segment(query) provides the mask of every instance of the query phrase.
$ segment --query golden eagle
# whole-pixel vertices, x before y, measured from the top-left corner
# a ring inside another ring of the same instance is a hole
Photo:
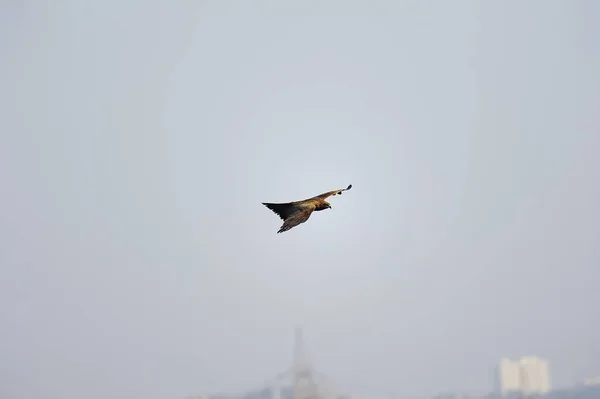
[[[284,222],[277,233],[282,233],[298,225],[307,221],[311,215],[313,211],[319,211],[327,209],[331,209],[331,205],[324,200],[330,196],[341,195],[343,191],[349,190],[353,187],[351,183],[347,188],[330,191],[305,200],[285,203],[261,203],[278,215]]]

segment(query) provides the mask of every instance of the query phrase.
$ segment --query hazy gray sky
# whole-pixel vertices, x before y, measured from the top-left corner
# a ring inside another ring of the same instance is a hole
[[[534,354],[549,359],[554,386],[563,386],[600,373],[600,270],[600,158],[600,30],[598,1],[422,1],[352,2],[100,1],[4,1],[0,7],[0,206],[0,397],[10,399],[38,398],[180,398],[191,393],[250,390],[291,364],[293,327],[301,323],[312,362],[347,392],[366,392],[377,398],[390,393],[428,395],[444,390],[483,392],[492,389],[491,371],[500,357]],[[334,209],[314,214],[308,223],[278,235],[280,220],[260,203],[301,199],[353,183],[352,191],[330,200]]]

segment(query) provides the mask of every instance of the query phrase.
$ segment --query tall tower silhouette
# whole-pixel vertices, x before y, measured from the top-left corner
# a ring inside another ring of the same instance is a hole
[[[303,332],[301,327],[296,327],[294,333],[294,342],[293,363],[295,368],[305,366],[307,365],[307,360],[306,355],[304,349],[304,345]]]
[[[296,327],[294,339],[293,372],[293,391],[294,399],[319,399],[318,390],[313,378],[313,371],[310,366],[305,352],[302,331],[301,327]]]

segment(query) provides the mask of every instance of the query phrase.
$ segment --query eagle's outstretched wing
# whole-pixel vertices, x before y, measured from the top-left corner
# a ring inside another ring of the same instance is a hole
[[[289,217],[298,210],[297,202],[290,202],[286,203],[261,203],[278,215],[281,219],[285,221]]]
[[[302,201],[297,202],[283,203],[262,203],[268,208],[278,215],[284,222],[277,233],[281,233],[287,231],[296,226],[307,221],[314,210],[315,206],[312,202]]]
[[[310,199],[317,199],[315,198],[323,199],[323,200],[329,197],[330,196],[337,195],[341,195],[343,191],[346,191],[351,189],[352,188],[352,184],[349,184],[347,188],[330,191],[316,196]]]
[[[315,208],[312,206],[307,205],[299,208],[298,210],[286,219],[280,228],[277,233],[281,233],[287,231],[296,226],[307,221],[311,215]]]

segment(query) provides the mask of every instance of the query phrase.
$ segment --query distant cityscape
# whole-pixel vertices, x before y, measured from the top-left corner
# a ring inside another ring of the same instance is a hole
[[[503,357],[497,365],[496,372],[495,386],[492,392],[484,395],[448,392],[435,395],[430,399],[600,399],[600,376],[588,378],[575,386],[565,389],[552,389],[549,361],[536,356],[524,356],[514,361]],[[334,389],[324,375],[314,370],[304,356],[302,330],[297,328],[295,333],[294,354],[294,360],[292,366],[258,389],[237,394],[223,393],[202,394],[190,396],[186,399],[369,399],[367,398],[358,398],[348,393],[341,393]],[[413,399],[409,397],[399,396],[389,399]]]

